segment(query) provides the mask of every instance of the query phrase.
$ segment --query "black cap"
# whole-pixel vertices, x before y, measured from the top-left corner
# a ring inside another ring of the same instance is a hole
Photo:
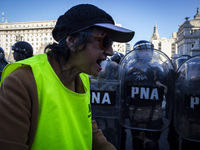
[[[111,36],[113,39],[113,41],[120,42],[126,42],[130,41],[133,37],[135,32],[118,26],[113,25],[115,24],[113,19],[111,16],[101,9],[93,5],[89,4],[79,4],[69,9],[65,14],[60,16],[58,19],[56,24],[52,32],[53,38],[58,42],[67,36],[74,33],[93,26],[97,26],[109,29],[111,32]]]

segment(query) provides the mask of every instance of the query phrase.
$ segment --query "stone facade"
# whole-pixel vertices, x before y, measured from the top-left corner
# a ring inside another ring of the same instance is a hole
[[[43,53],[44,49],[49,43],[53,43],[54,41],[53,37],[52,36],[52,30],[56,23],[56,20],[51,20],[49,21],[43,21],[23,22],[14,22],[10,23],[6,22],[4,23],[0,23],[0,47],[4,48],[6,59],[8,59],[8,56],[11,60],[12,58],[12,54],[11,56],[10,51],[11,46],[18,41],[25,41],[31,44],[33,48],[34,52],[34,56],[38,54]],[[130,44],[128,43],[120,43],[114,42],[113,45],[113,50],[121,53],[126,54],[126,52],[130,50]],[[122,25],[118,24],[116,25],[120,26]],[[9,55],[9,53],[10,54],[10,58]]]
[[[55,26],[56,20],[52,20],[48,21],[44,21],[26,22],[16,22],[10,23],[4,22],[6,23],[0,23],[0,47],[2,47],[4,49],[6,58],[8,58],[8,56],[10,52],[10,47],[15,43],[18,41],[25,41],[31,44],[34,50],[34,55],[41,53],[43,53],[44,47],[49,43],[53,43],[53,41],[54,41],[52,37],[51,32],[54,26]]]
[[[185,19],[186,21],[181,25],[179,27],[177,34],[178,34],[178,38],[176,42],[178,46],[177,56],[186,55],[195,56],[200,54],[200,21],[199,8],[197,8],[197,12],[193,20],[189,20],[189,17],[186,17]]]

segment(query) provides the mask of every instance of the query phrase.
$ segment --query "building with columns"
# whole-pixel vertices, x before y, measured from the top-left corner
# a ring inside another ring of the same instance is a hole
[[[34,56],[38,54],[43,53],[44,49],[49,43],[53,43],[54,41],[53,37],[52,36],[52,30],[56,23],[56,20],[50,20],[48,21],[42,21],[22,22],[14,22],[8,23],[6,20],[4,23],[0,23],[0,45],[4,50],[6,59],[8,60],[9,55],[11,46],[18,41],[25,41],[31,44],[33,48],[34,52]],[[130,44],[128,43],[120,43],[114,42],[113,45],[113,50],[125,54],[129,51],[130,51]],[[118,24],[116,25],[120,26],[122,25]],[[12,54],[10,57],[12,58]]]
[[[177,33],[178,37],[177,41],[176,41],[178,48],[176,57],[178,57],[182,55],[191,55],[189,56],[199,55],[200,53],[200,19],[199,8],[197,8],[197,11],[195,15],[194,14],[194,19],[190,20],[189,21],[189,17],[187,17],[185,18],[185,22],[183,24],[179,25],[179,28]]]
[[[48,21],[44,21],[24,22],[16,22],[10,23],[6,22],[4,23],[0,23],[0,47],[2,47],[4,49],[6,58],[8,58],[8,56],[10,52],[10,47],[15,43],[18,41],[25,41],[31,44],[34,50],[34,55],[38,54],[43,52],[44,48],[48,43],[52,43],[53,42],[53,38],[52,37],[51,32],[54,26],[55,26],[56,20],[52,20]]]

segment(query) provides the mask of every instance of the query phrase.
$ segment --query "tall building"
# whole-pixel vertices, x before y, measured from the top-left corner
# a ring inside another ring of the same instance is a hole
[[[4,23],[0,23],[0,47],[2,47],[4,49],[6,58],[8,58],[8,56],[10,52],[10,47],[15,43],[18,41],[26,41],[31,44],[34,50],[34,55],[38,54],[43,52],[44,48],[47,44],[51,43],[54,41],[51,34],[53,27],[55,26],[56,20],[52,20],[48,21],[44,21],[24,22],[16,22],[10,23],[6,22]]]
[[[130,51],[131,51],[131,45],[128,43],[123,43],[113,42],[113,46],[111,47],[113,47],[113,51],[118,51],[120,53],[124,54],[124,55]]]
[[[195,55],[199,55],[200,53],[200,19],[199,8],[197,8],[197,10],[196,15],[195,15],[193,20],[189,20],[189,17],[187,17],[185,18],[185,22],[181,25],[179,25],[178,34],[177,32],[178,37],[177,42],[178,47],[177,56],[186,55],[194,56]]]
[[[161,38],[158,32],[158,29],[156,24],[154,27],[154,30],[152,35],[150,41],[154,46],[154,48],[162,51],[163,52],[171,59],[174,53],[176,53],[177,49],[177,45],[176,42],[177,36],[176,32],[174,32],[172,33],[172,37],[168,39],[169,38]]]

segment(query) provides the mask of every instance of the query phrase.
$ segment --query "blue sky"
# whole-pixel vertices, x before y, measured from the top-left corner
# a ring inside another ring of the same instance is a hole
[[[4,20],[7,20],[9,22],[19,22],[34,21],[55,20],[62,14],[66,12],[69,8],[77,4],[84,3],[88,3],[93,4],[106,11],[113,17],[117,24],[120,24],[124,27],[135,31],[135,36],[130,42],[132,46],[139,40],[150,40],[155,24],[157,24],[160,37],[164,37],[169,38],[172,36],[172,32],[177,32],[180,24],[184,23],[186,17],[190,17],[189,20],[192,20],[197,11],[197,7],[200,7],[200,1],[198,0],[149,0],[35,0],[31,1],[23,0],[15,0],[17,1],[9,0],[0,0],[0,13],[4,12]],[[3,23],[1,18],[0,23]]]

